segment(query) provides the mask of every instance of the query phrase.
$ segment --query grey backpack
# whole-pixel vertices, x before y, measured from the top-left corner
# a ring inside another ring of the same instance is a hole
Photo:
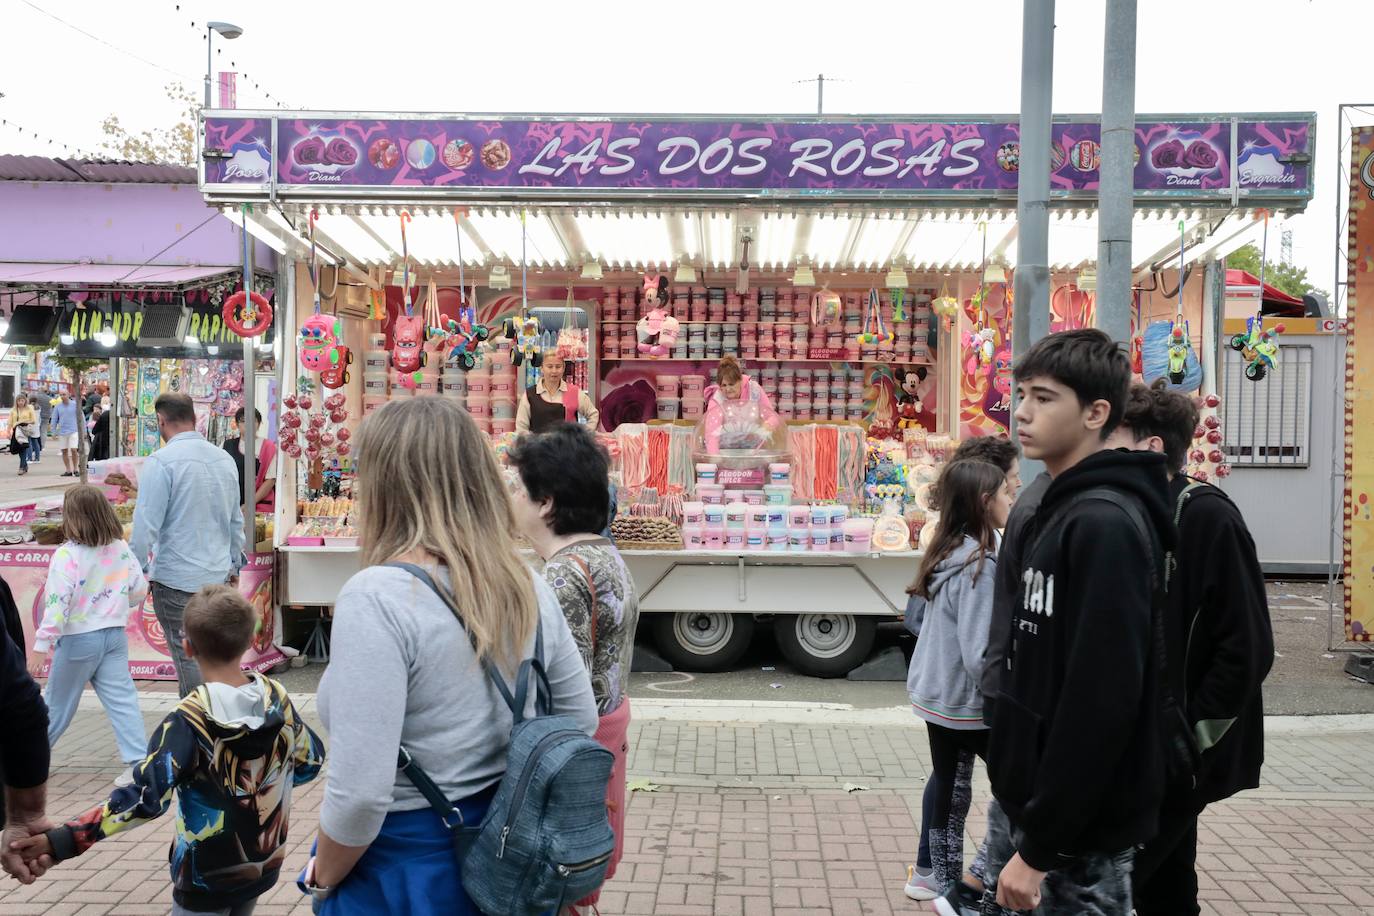
[[[480,827],[466,826],[460,813],[402,748],[399,765],[454,834],[456,853],[465,891],[487,916],[533,916],[574,904],[601,886],[616,842],[606,810],[606,793],[614,755],[580,729],[572,717],[551,715],[551,690],[544,663],[542,627],[536,633],[534,656],[521,662],[513,692],[491,662],[483,662],[486,673],[511,710],[514,720],[507,756],[507,769]],[[420,579],[443,600],[461,624],[462,618],[454,603],[425,570],[412,564],[392,563]],[[525,713],[531,676],[536,681],[535,717],[526,718]]]

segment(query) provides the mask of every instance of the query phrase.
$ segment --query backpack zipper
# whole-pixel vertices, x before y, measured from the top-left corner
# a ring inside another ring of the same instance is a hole
[[[609,852],[581,863],[577,863],[570,865],[566,865],[560,864],[556,866],[556,872],[561,877],[566,878],[575,873],[587,871],[608,861],[614,852]]]
[[[501,833],[497,859],[503,858],[508,838],[528,787],[546,746],[555,740],[571,735],[582,735],[582,732],[570,729],[565,729],[550,733],[540,739],[527,757],[525,766],[512,798],[507,819]]]

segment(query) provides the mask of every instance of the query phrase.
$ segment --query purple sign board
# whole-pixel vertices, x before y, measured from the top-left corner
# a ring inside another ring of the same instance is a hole
[[[280,192],[345,194],[371,188],[364,196],[450,193],[491,196],[512,192],[577,197],[644,195],[715,197],[1015,197],[1020,157],[1018,124],[1013,121],[787,121],[557,118],[448,119],[314,115],[285,117],[209,116],[204,124],[204,188],[251,185]],[[1228,118],[1185,117],[1138,121],[1136,125],[1136,196],[1216,198],[1236,185],[1248,198],[1309,198],[1315,121],[1309,114]],[[1095,120],[1057,120],[1052,128],[1051,187],[1054,196],[1094,196],[1099,182],[1100,126]]]

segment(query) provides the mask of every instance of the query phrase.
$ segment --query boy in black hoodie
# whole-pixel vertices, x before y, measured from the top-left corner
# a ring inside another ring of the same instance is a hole
[[[1120,422],[1130,382],[1129,359],[1107,335],[1094,329],[1055,334],[1038,342],[1016,365],[1018,438],[1027,458],[1040,459],[1053,479],[1026,534],[1015,577],[1020,584],[990,740],[988,768],[993,790],[1013,830],[989,836],[986,912],[995,912],[991,896],[1003,908],[1059,914],[1124,914],[1131,909],[1130,871],[1135,846],[1155,835],[1164,779],[1158,710],[1158,667],[1152,647],[1153,591],[1172,540],[1164,457],[1152,453],[1104,451],[1105,439]],[[968,912],[952,895],[936,902],[938,912]]]
[[[1186,916],[1199,913],[1196,865],[1197,819],[1206,805],[1258,785],[1263,758],[1263,716],[1261,686],[1272,665],[1274,647],[1264,583],[1253,540],[1237,507],[1222,491],[1182,474],[1199,416],[1191,398],[1158,384],[1154,390],[1136,385],[1112,445],[1163,452],[1168,462],[1171,496],[1178,528],[1177,568],[1170,575],[1165,633],[1174,695],[1184,700],[1184,711],[1202,756],[1194,788],[1170,788],[1160,813],[1159,833],[1137,854],[1133,879],[1136,910],[1139,916]]]

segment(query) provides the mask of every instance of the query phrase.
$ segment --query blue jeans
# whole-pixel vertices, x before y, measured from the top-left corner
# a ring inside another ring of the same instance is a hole
[[[21,448],[18,454],[20,462],[20,471],[22,472],[27,470],[30,458],[31,446],[27,447]]]
[[[1132,894],[1131,877],[1135,848],[1131,847],[1113,854],[1097,853],[1080,856],[1064,867],[1049,872],[1042,884],[1040,905],[1033,911],[1038,916],[1116,916],[1132,913]],[[996,903],[996,881],[1002,869],[1015,853],[1021,837],[998,804],[989,809],[986,837],[985,891],[982,906],[983,916],[1004,916],[1010,912]]]
[[[43,441],[41,433],[30,439],[30,448],[29,461],[35,461],[40,460]]]
[[[63,636],[57,641],[45,693],[45,699],[49,709],[48,737],[50,746],[55,745],[70,724],[77,710],[83,689],[88,682],[93,686],[114,731],[121,759],[127,766],[142,762],[146,755],[147,740],[135,686],[129,672],[127,639],[123,627],[110,627],[90,632]]]

